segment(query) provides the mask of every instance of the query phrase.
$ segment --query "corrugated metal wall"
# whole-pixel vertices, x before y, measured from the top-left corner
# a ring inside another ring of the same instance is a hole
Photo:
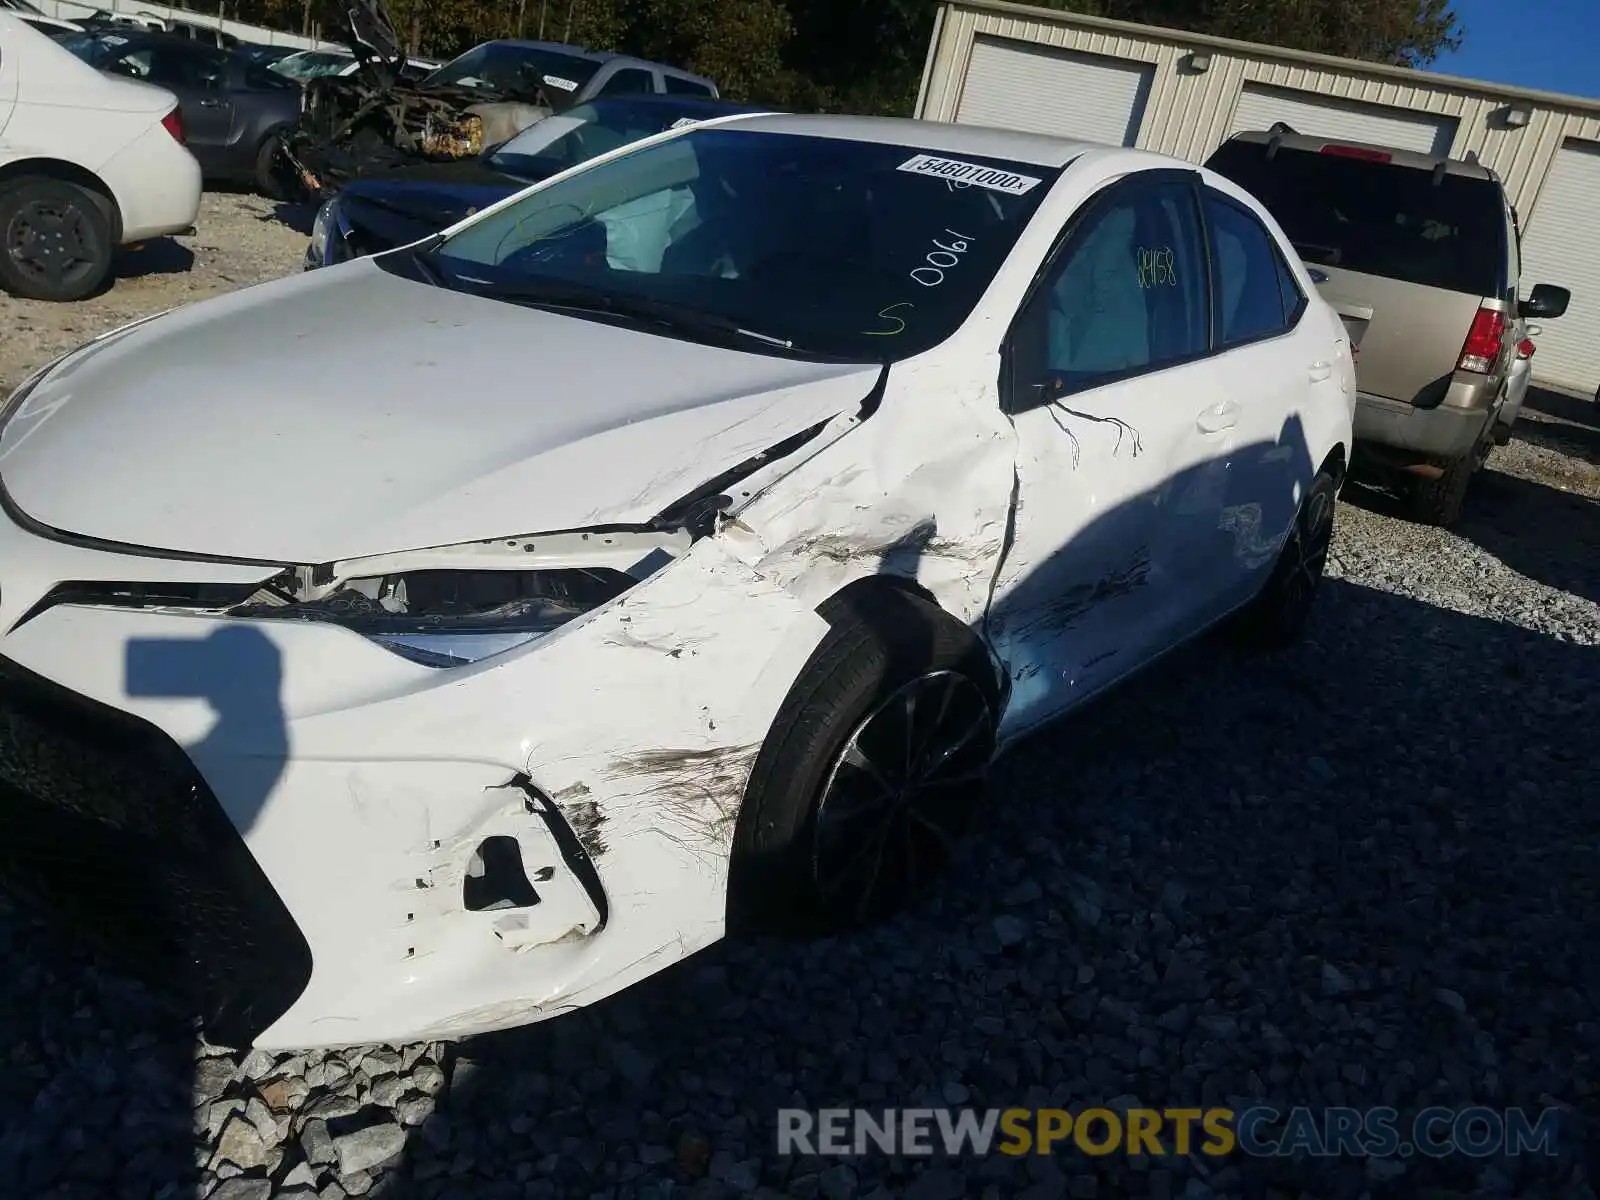
[[[1530,122],[1522,128],[1505,128],[1502,118],[1508,99],[1486,83],[1482,93],[1436,81],[1422,72],[1364,71],[1361,64],[1336,67],[1297,59],[1292,53],[1254,55],[1241,49],[1204,47],[1213,55],[1207,72],[1186,72],[1182,63],[1206,40],[1122,32],[1112,24],[1048,11],[1007,10],[947,3],[938,22],[917,115],[932,120],[954,120],[975,36],[981,34],[1152,64],[1157,68],[1136,145],[1199,162],[1224,139],[1243,86],[1258,84],[1455,117],[1459,122],[1452,157],[1476,151],[1481,161],[1501,175],[1527,229],[1537,220],[1536,196],[1563,141],[1570,139],[1600,140],[1600,104],[1563,107],[1533,101]]]

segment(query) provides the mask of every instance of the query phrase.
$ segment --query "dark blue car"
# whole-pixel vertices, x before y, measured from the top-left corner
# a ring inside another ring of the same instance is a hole
[[[400,166],[369,174],[348,184],[322,206],[316,217],[304,267],[312,269],[406,245],[433,234],[514,193],[601,154],[681,124],[719,116],[767,110],[716,99],[685,96],[637,95],[593,100],[539,121],[505,142],[472,159]]]

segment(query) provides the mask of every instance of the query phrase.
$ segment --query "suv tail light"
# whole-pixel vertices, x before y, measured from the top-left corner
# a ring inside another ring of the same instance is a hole
[[[1389,152],[1361,147],[1329,144],[1321,148],[1321,154],[1345,157],[1380,163],[1387,163],[1392,160],[1392,156]]]
[[[1525,339],[1518,344],[1518,357],[1522,359],[1530,359],[1533,355],[1536,348],[1533,342],[1529,339]]]
[[[181,145],[186,145],[186,133],[180,108],[175,108],[161,119],[161,124],[174,139]]]
[[[1506,330],[1505,314],[1493,309],[1481,307],[1475,315],[1458,360],[1457,369],[1486,374],[1490,373],[1500,356],[1502,339]]]

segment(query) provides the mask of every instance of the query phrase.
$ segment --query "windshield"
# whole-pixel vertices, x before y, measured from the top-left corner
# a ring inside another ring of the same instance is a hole
[[[1276,218],[1304,261],[1479,296],[1500,294],[1506,232],[1499,188],[1491,180],[1443,173],[1436,182],[1430,170],[1334,154],[1282,147],[1269,159],[1265,144],[1230,140],[1205,164],[1253,193]]]
[[[127,39],[109,35],[114,40],[107,42],[102,40],[106,35],[62,31],[51,36],[57,43],[76,57],[89,65],[97,67],[109,56],[110,48],[117,44],[126,45]]]
[[[655,100],[634,101],[610,100],[576,106],[536,123],[503,144],[488,156],[488,166],[526,182],[537,182],[604,153],[704,115],[703,109]]]
[[[575,56],[512,44],[491,42],[478,46],[446,64],[424,81],[425,86],[450,85],[507,94],[532,93],[541,86],[553,107],[564,108],[599,68],[599,62]]]
[[[304,80],[337,73],[354,62],[354,56],[332,52],[299,52],[280,59],[269,66],[270,70],[294,79]]]
[[[541,296],[588,297],[596,307],[641,307],[687,314],[808,353],[857,361],[892,361],[923,351],[949,337],[971,311],[1034,212],[1060,168],[932,155],[906,146],[715,127],[699,129],[580,171],[466,227],[426,254],[443,285],[536,304]]]

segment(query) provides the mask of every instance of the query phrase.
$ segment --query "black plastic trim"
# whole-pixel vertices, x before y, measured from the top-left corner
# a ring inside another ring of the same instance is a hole
[[[609,903],[598,871],[591,856],[557,804],[534,784],[528,775],[519,773],[508,783],[524,793],[527,810],[543,819],[565,862],[584,888],[599,915],[599,922],[594,932],[598,933],[605,928],[609,920]]]
[[[19,617],[11,627],[13,631],[54,607],[73,604],[136,609],[155,607],[194,608],[210,607],[225,608],[241,604],[267,586],[268,580],[254,583],[199,583],[116,581],[68,581],[57,584]]]
[[[84,697],[0,657],[0,886],[55,922],[71,927],[155,990],[201,1016],[208,1038],[222,1046],[247,1047],[297,1001],[312,977],[311,947],[234,824],[180,746],[141,718]]]
[[[817,437],[827,425],[837,418],[831,416],[778,442],[703,483],[665,507],[645,528],[660,530],[686,528],[695,540],[708,535],[714,530],[716,517],[734,502],[729,492],[735,484],[772,462],[781,461]],[[888,370],[884,367],[876,389],[880,391]]]

